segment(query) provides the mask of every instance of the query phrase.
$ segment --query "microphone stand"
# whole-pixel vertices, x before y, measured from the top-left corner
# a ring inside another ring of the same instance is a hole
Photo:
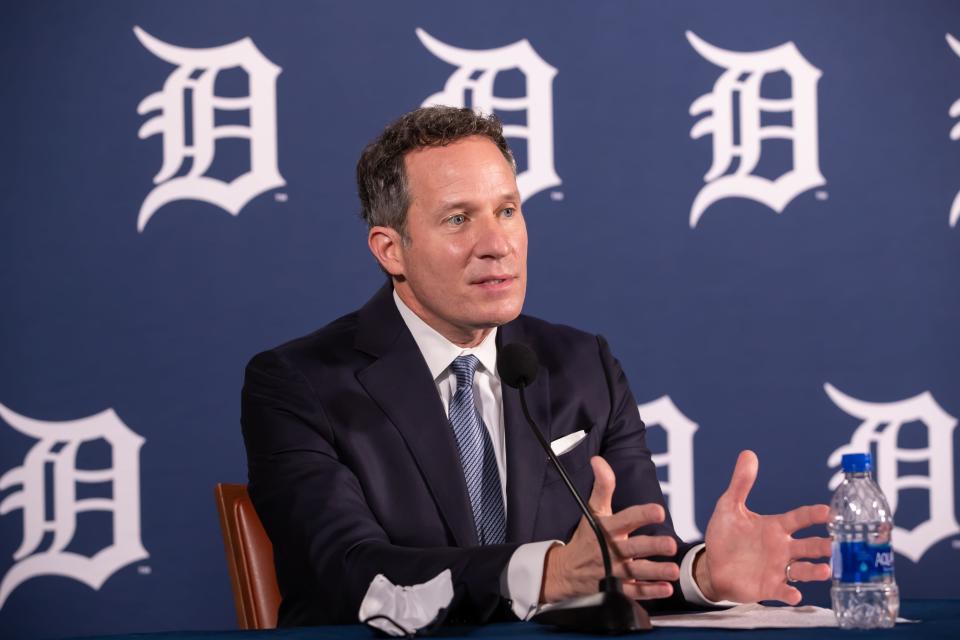
[[[525,380],[518,385],[522,409],[528,424],[553,465],[557,470],[597,537],[604,566],[604,578],[600,580],[598,593],[543,606],[537,614],[532,617],[533,621],[566,630],[595,633],[601,632],[615,634],[653,629],[648,614],[638,603],[624,594],[620,579],[613,576],[609,551],[602,531],[557,457],[534,422],[528,410],[524,392],[526,384]]]

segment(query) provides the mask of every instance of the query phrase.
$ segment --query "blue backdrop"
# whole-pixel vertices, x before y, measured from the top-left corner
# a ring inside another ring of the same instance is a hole
[[[960,78],[960,6],[955,2],[491,2],[462,6],[441,2],[203,2],[20,2],[7,5],[2,26],[0,201],[0,636],[39,637],[136,630],[232,627],[235,619],[212,491],[215,482],[245,482],[245,462],[238,422],[243,367],[253,353],[308,332],[361,305],[383,281],[366,245],[353,176],[360,150],[388,121],[430,99],[494,110],[508,123],[526,187],[524,209],[531,239],[527,313],[606,335],[623,366],[651,430],[672,510],[690,535],[703,530],[741,448],[757,450],[762,469],[749,506],[762,513],[829,499],[837,457],[845,448],[874,451],[881,485],[896,504],[896,570],[903,597],[959,597],[955,418],[960,415],[960,213],[954,204],[960,181]],[[826,585],[806,590],[808,601],[825,603]]]

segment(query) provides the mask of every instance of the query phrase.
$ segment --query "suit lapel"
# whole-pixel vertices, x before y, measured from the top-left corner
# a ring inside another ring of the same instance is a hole
[[[503,385],[502,389],[507,465],[507,492],[508,500],[507,523],[507,541],[523,543],[532,541],[533,529],[540,500],[547,462],[547,458],[524,416],[518,390]],[[527,403],[531,416],[545,438],[550,442],[549,376],[546,368],[541,368],[535,381],[525,391]],[[502,327],[497,336],[498,349],[505,344],[526,341],[518,322],[514,321]]]
[[[434,383],[419,348],[404,324],[392,298],[392,288],[387,284],[360,312],[357,348],[379,358],[357,374],[358,381],[400,432],[419,468],[440,511],[458,546],[476,546],[478,541],[456,442]]]

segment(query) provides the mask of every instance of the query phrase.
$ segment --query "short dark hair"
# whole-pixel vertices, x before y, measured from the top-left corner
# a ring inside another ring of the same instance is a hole
[[[390,123],[379,137],[366,146],[357,164],[357,182],[361,208],[361,216],[369,227],[386,226],[395,229],[405,238],[406,217],[410,202],[404,158],[411,151],[422,148],[445,146],[470,136],[482,136],[494,143],[515,172],[515,161],[503,135],[501,122],[496,116],[479,114],[468,108],[435,106],[419,108]]]

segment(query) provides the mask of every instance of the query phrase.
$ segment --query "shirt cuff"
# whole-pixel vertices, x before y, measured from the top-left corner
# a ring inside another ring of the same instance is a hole
[[[705,544],[702,543],[690,549],[684,556],[681,562],[680,569],[680,577],[679,581],[682,594],[685,600],[690,603],[703,606],[732,607],[742,603],[727,600],[719,601],[712,601],[705,597],[696,583],[693,574],[694,562],[696,558],[705,548]]]
[[[528,620],[538,609],[543,578],[545,558],[548,550],[556,544],[563,545],[561,541],[552,540],[525,544],[518,547],[512,555],[508,564],[501,576],[501,595],[511,601],[511,610],[521,620]]]

